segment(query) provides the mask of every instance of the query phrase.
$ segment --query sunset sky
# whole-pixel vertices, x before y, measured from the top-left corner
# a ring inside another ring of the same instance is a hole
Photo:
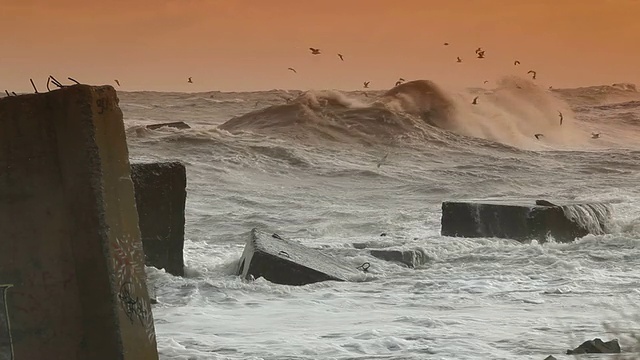
[[[3,31],[0,41],[0,91],[31,92],[30,77],[42,91],[49,73],[61,80],[69,76],[90,84],[113,84],[119,78],[123,90],[191,91],[235,91],[277,89],[361,89],[363,81],[371,81],[371,88],[384,89],[391,87],[397,79],[428,79],[457,86],[481,86],[484,80],[494,80],[504,74],[525,74],[531,68],[538,72],[538,82],[543,86],[567,87],[624,82],[640,83],[640,0],[321,0],[117,0],[101,1],[79,0],[0,0],[0,21]],[[486,50],[486,59],[475,59],[474,50],[479,46]],[[309,47],[321,48],[322,55],[312,56]],[[336,53],[344,53],[345,61],[341,62]],[[299,73],[288,72],[287,67],[294,67]],[[189,76],[193,77],[194,84],[186,83]],[[517,67],[512,64],[517,59],[522,63]],[[464,60],[456,64],[457,55]]]

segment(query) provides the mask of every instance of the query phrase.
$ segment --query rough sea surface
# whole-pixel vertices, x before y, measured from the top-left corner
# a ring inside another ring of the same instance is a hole
[[[408,82],[387,92],[281,91],[242,93],[187,93],[119,92],[132,161],[180,161],[187,165],[188,195],[186,209],[185,278],[175,277],[154,268],[146,268],[160,304],[153,306],[160,359],[542,359],[551,354],[561,360],[566,350],[594,337],[619,338],[623,351],[633,351],[629,333],[639,331],[640,259],[640,95],[630,83],[574,89],[544,89],[525,79],[506,77],[492,87],[460,90],[445,89],[429,81]],[[585,237],[568,244],[527,242],[490,238],[471,239],[440,237],[441,201],[456,199],[546,199],[550,201],[602,201],[614,204],[614,224],[609,234]],[[244,281],[233,274],[250,230],[255,227],[327,251],[354,267],[370,261],[371,270],[356,282],[324,282],[301,287],[277,285],[264,280]],[[365,242],[368,247],[422,248],[429,261],[415,269],[377,259],[352,245]],[[193,128],[147,130],[144,125],[183,120]]]

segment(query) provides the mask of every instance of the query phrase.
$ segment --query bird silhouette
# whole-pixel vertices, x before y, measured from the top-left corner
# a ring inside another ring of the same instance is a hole
[[[377,167],[380,168],[381,166],[386,160],[389,154],[390,153],[387,153],[382,157],[383,158],[379,160],[377,164]]]
[[[477,58],[483,59],[484,57],[485,52],[486,51],[482,50],[478,52],[477,53]]]
[[[473,105],[477,105],[477,101],[479,97],[480,96],[476,96],[476,98],[475,96],[472,102]]]
[[[341,61],[344,61],[343,56],[342,54],[337,54]]]
[[[445,41],[444,46],[448,46],[449,44],[450,43],[446,42]]]
[[[118,86],[121,86],[119,80],[116,79],[115,82]]]
[[[287,69],[295,73],[297,73],[297,72],[294,68],[290,67]]]
[[[560,120],[560,125],[562,125],[563,121],[563,116],[562,112],[558,111]]]
[[[192,78],[193,77],[189,77],[188,79],[188,83],[193,83]]]
[[[457,62],[460,63],[462,62],[462,59],[459,57],[457,57]]]
[[[533,70],[530,70],[526,73],[528,74],[532,74],[532,79],[535,80],[537,75],[537,72]]]
[[[516,60],[514,61],[514,65],[519,65],[520,63],[520,61]]]
[[[363,84],[363,86],[364,88],[368,88],[369,87],[370,81],[365,81]]]
[[[312,48],[311,47],[309,48],[312,54],[313,55],[317,55],[321,54],[320,49]]]
[[[539,140],[541,138],[539,137],[544,137],[544,135],[540,133],[536,133],[538,134],[534,134],[535,137],[537,137],[535,138]]]

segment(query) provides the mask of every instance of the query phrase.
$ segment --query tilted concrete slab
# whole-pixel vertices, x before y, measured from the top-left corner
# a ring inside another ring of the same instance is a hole
[[[178,162],[164,162],[160,163],[142,163],[132,164],[131,176],[134,184],[136,203],[139,219],[139,223],[145,256],[146,264],[166,271],[177,276],[184,276],[184,262],[183,255],[185,224],[186,183],[186,170],[184,165]]]
[[[302,285],[331,280],[338,281],[348,281],[358,276],[362,273],[345,263],[319,250],[313,249],[292,241],[286,240],[275,234],[268,234],[253,228],[241,258],[238,274],[246,279],[263,277],[267,280],[277,284],[294,285]]]
[[[46,93],[0,98],[0,226],[0,286],[4,295],[0,329],[7,328],[8,332],[0,331],[0,359],[54,359],[103,360],[124,359],[147,360],[158,359],[153,319],[145,281],[144,262],[122,117],[115,90],[111,86],[99,87],[77,85]]]
[[[479,200],[473,201],[442,202],[441,235],[459,237],[493,237],[513,239],[521,241],[536,240],[543,242],[551,235],[557,242],[569,242],[589,234],[605,234],[612,215],[612,209],[609,205],[600,203],[584,204],[570,203],[559,205],[542,200],[528,202],[521,200],[507,201]]]

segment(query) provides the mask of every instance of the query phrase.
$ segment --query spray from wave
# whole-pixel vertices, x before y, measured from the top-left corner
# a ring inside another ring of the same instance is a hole
[[[373,99],[349,96],[336,91],[309,91],[286,104],[274,105],[236,117],[220,125],[220,129],[233,133],[248,132],[290,137],[310,141],[332,140],[341,142],[380,143],[404,142],[408,140],[449,142],[453,140],[461,140],[460,136],[487,140],[521,148],[534,149],[590,145],[593,128],[585,127],[577,120],[570,104],[552,91],[541,88],[528,79],[511,76],[499,80],[495,89],[474,89],[461,91],[445,90],[430,80],[419,80],[407,82],[395,87]],[[608,87],[608,93],[617,92],[631,93],[636,90],[632,85]],[[477,104],[472,104],[473,97],[478,97]],[[534,134],[542,134],[538,139]]]

